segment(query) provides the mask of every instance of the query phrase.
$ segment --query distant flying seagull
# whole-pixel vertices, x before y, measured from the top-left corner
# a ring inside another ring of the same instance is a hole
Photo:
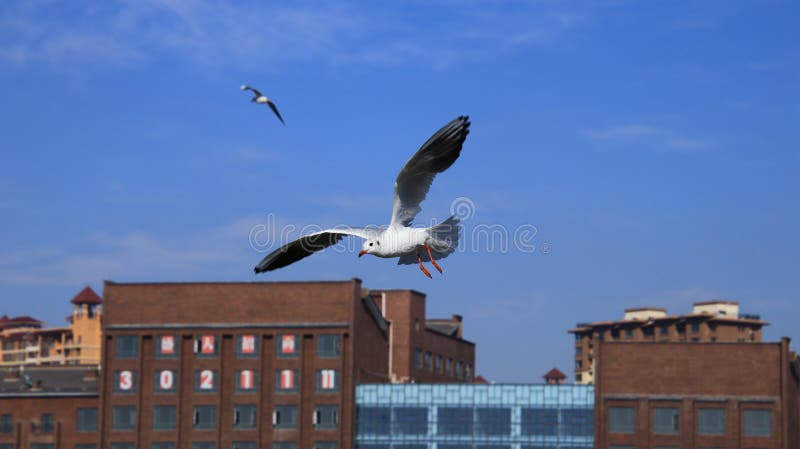
[[[334,245],[346,236],[354,236],[365,239],[359,257],[368,254],[384,258],[399,258],[398,264],[418,264],[421,271],[430,278],[431,274],[422,263],[430,261],[441,274],[443,270],[435,260],[444,258],[456,250],[460,234],[459,218],[452,216],[438,225],[427,228],[412,228],[410,223],[421,210],[420,203],[424,200],[435,176],[449,168],[459,156],[464,142],[469,132],[470,123],[468,116],[460,116],[446,125],[433,135],[406,163],[396,178],[391,223],[387,226],[376,228],[357,228],[351,227],[331,229],[306,235],[275,250],[264,258],[253,270],[258,273],[274,270],[291,264],[327,247]]]
[[[261,93],[261,92],[254,88],[243,84],[240,88],[242,90],[248,90],[252,91],[254,95],[251,100],[251,102],[262,104],[267,104],[272,110],[281,122],[281,123],[285,125],[285,123],[280,114],[275,104],[268,98]]]

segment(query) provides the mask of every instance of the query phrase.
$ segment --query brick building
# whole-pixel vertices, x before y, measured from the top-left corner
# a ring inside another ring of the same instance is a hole
[[[757,315],[740,313],[738,301],[718,301],[695,302],[691,313],[680,315],[669,315],[664,308],[654,307],[626,308],[623,320],[580,323],[568,332],[575,334],[575,382],[581,384],[590,384],[594,382],[598,355],[594,347],[594,339],[609,341],[668,342],[760,342],[762,338],[762,327],[768,325]]]
[[[171,283],[125,284],[107,282],[104,289],[105,317],[103,380],[100,395],[101,447],[112,449],[314,448],[325,449],[353,447],[356,384],[397,381],[469,382],[474,362],[474,344],[461,339],[461,320],[425,320],[425,295],[408,290],[367,292],[356,279],[343,282],[230,283]],[[410,351],[423,354],[423,364],[412,364]]]
[[[71,315],[66,318],[70,326],[45,328],[40,320],[27,316],[10,318],[4,315],[0,319],[0,367],[47,365],[100,365],[101,328],[102,324],[102,300],[88,285],[70,301],[73,309]]]
[[[747,342],[713,343],[669,342],[663,343],[602,341],[595,337],[595,348],[598,353],[595,389],[595,447],[605,449],[688,449],[723,448],[800,449],[800,363],[796,353],[790,351],[788,337],[777,343],[751,343]]]

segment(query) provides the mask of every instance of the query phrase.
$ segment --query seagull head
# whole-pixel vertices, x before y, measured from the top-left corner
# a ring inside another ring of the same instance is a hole
[[[358,258],[366,254],[377,254],[380,250],[380,241],[376,239],[377,240],[366,240],[362,246],[362,250],[358,254]]]

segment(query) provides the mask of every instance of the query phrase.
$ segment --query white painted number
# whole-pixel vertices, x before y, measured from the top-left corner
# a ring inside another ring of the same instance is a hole
[[[282,338],[281,347],[282,353],[287,354],[291,354],[295,352],[295,335],[283,335]]]
[[[241,352],[244,354],[253,354],[255,351],[255,336],[251,335],[243,335],[241,339]]]
[[[249,390],[254,388],[254,372],[251,370],[243,370],[240,374],[240,388],[245,390]]]
[[[172,371],[168,370],[160,371],[159,380],[160,388],[163,390],[171,390],[174,386],[174,376]]]
[[[173,336],[162,336],[161,339],[161,354],[168,355],[174,354],[175,350],[175,341]]]
[[[132,389],[133,385],[133,373],[130,371],[121,371],[119,374],[119,389],[124,391],[128,391]]]
[[[206,354],[215,354],[215,337],[211,335],[205,335],[201,337],[201,353]]]
[[[281,389],[293,389],[295,384],[294,374],[293,370],[286,369],[281,371]]]
[[[335,376],[336,370],[321,370],[321,389],[335,389]]]
[[[214,372],[210,370],[203,370],[200,375],[200,388],[205,390],[214,389]]]

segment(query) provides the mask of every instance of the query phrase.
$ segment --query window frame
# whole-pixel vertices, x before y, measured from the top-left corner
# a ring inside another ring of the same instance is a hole
[[[314,407],[314,418],[312,422],[314,429],[320,429],[325,430],[338,428],[340,420],[339,413],[339,406],[334,404],[321,404]]]
[[[177,408],[175,405],[167,404],[159,404],[153,405],[152,416],[152,430],[157,431],[164,431],[175,430],[177,427]],[[157,421],[156,417],[159,416],[158,411],[164,412],[165,411],[171,411],[171,413],[166,413],[169,419],[165,424],[161,422]]]
[[[156,338],[156,358],[161,359],[174,359],[178,357],[179,353],[180,344],[179,343],[179,336],[175,335],[158,335]],[[162,341],[165,337],[169,337],[173,339],[173,353],[162,353]]]
[[[287,333],[277,334],[276,343],[276,357],[281,358],[296,358],[300,356],[300,352],[301,340],[299,334]],[[283,342],[285,337],[294,337],[294,352],[283,352]]]
[[[608,433],[631,434],[635,433],[636,427],[636,407],[632,406],[625,406],[622,405],[618,406],[608,406]],[[623,412],[623,411],[630,414],[630,425],[628,428],[627,423],[621,423],[615,422],[616,412],[619,413]]]
[[[119,405],[115,406],[112,406],[111,415],[111,429],[114,431],[134,431],[137,425],[136,412],[136,407],[133,405]],[[120,426],[115,418],[117,414],[122,412],[126,412],[129,418],[126,423]]]
[[[280,429],[293,429],[297,428],[298,422],[298,409],[296,405],[282,404],[273,406],[272,423],[273,428]],[[287,416],[291,416],[290,422],[286,421]],[[292,413],[285,413],[290,412]]]
[[[216,405],[206,404],[195,404],[192,409],[192,430],[209,430],[213,431],[218,429],[218,417]],[[201,420],[204,411],[209,412],[212,419],[209,419],[208,422]]]
[[[98,408],[94,407],[80,407],[76,409],[76,432],[84,433],[91,432],[98,432],[99,414]],[[89,420],[90,424],[88,427],[81,424],[86,424],[87,420],[86,414],[88,413],[91,415],[93,411],[93,420]]]
[[[338,334],[319,334],[316,338],[317,342],[316,347],[317,357],[322,358],[337,358],[341,356],[341,336]],[[323,346],[326,339],[332,339],[332,349]]]
[[[236,357],[245,359],[252,358],[258,358],[260,353],[260,336],[256,334],[240,334],[236,336]],[[250,353],[244,352],[242,345],[245,337],[253,337],[254,350]]]
[[[114,341],[114,359],[137,359],[139,352],[139,335],[116,335],[113,337]],[[122,342],[126,341],[131,342],[132,346],[126,349]],[[125,349],[131,352],[129,353],[120,349]]]

